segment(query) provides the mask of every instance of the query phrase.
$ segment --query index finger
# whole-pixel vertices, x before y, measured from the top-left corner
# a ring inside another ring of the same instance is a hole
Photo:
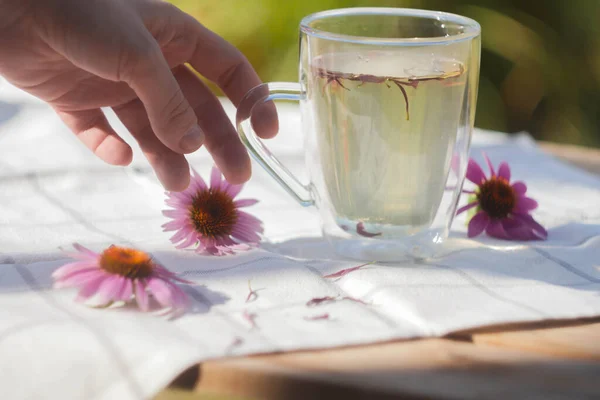
[[[247,92],[262,83],[258,75],[245,56],[234,46],[221,37],[205,27],[196,20],[191,18],[191,30],[194,34],[195,41],[193,51],[188,61],[195,70],[208,79],[216,83],[233,103],[237,107]],[[272,102],[257,106],[251,122],[260,137],[267,138],[275,136],[278,130],[278,125],[276,111]]]

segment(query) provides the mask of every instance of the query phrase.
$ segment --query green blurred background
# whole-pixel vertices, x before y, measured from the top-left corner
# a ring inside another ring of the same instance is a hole
[[[362,6],[405,7],[447,11],[471,17],[482,25],[482,49],[481,72],[476,122],[477,127],[508,132],[529,131],[536,139],[600,147],[600,26],[600,0],[348,0],[170,0],[176,5],[231,42],[246,55],[264,81],[297,81],[298,26],[302,16],[325,9]]]

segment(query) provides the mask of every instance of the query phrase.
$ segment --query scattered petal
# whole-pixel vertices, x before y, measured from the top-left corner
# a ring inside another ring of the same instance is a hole
[[[323,276],[325,278],[339,278],[346,275],[347,274],[362,268],[366,266],[371,265],[375,263],[375,261],[371,262],[370,262],[353,267],[349,268],[343,269],[334,273]]]
[[[225,354],[231,354],[234,350],[244,344],[244,339],[241,337],[237,336],[235,337],[234,337],[232,341],[227,347],[225,351]]]
[[[254,290],[251,288],[250,279],[248,282],[248,286],[249,292],[245,302],[248,303],[256,301],[258,297],[258,293],[257,292],[261,289]]]
[[[326,320],[330,319],[330,315],[327,313],[323,313],[325,314],[321,314],[313,316],[305,316],[304,319],[308,321]]]
[[[359,222],[356,226],[356,230],[359,235],[370,238],[375,237],[382,235],[382,233],[381,232],[373,233],[368,232],[365,230],[363,222]]]
[[[325,297],[320,297],[314,298],[310,300],[306,303],[306,306],[311,307],[317,306],[322,304],[336,301],[337,297],[329,296],[323,296]]]
[[[365,305],[371,305],[371,303],[368,303],[360,299],[354,297],[346,296],[341,299],[343,300],[347,300],[359,303]]]
[[[247,310],[245,310],[242,315],[242,316],[250,325],[250,329],[254,329],[257,328],[256,319],[258,314],[250,312]]]

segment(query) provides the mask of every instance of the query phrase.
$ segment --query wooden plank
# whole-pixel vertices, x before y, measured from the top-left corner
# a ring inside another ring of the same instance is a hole
[[[472,335],[474,344],[481,344],[508,347],[508,348],[573,359],[590,360],[600,361],[600,323],[588,325],[529,330],[476,334]]]
[[[549,356],[445,339],[414,340],[328,350],[287,353],[208,362],[202,365],[196,390],[200,393],[217,393],[240,395],[269,400],[319,398],[372,399],[403,398],[442,398],[475,399],[537,398],[541,399],[564,398],[573,399],[600,396],[600,384],[597,377],[600,372],[600,364],[576,360],[565,360]]]
[[[153,400],[255,400],[247,397],[233,396],[220,394],[208,393],[195,393],[189,390],[175,389],[171,388],[163,391],[156,396]]]
[[[538,142],[539,146],[546,152],[555,156],[563,161],[593,173],[600,174],[600,150],[598,149],[585,148],[580,146],[559,144],[547,142]]]

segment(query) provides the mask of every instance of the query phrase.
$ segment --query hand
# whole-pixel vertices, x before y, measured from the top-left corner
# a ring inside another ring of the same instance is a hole
[[[111,107],[136,140],[162,183],[167,190],[184,190],[189,183],[189,167],[183,154],[195,151],[204,143],[216,163],[230,182],[241,183],[250,178],[250,160],[245,149],[216,97],[184,63],[189,63],[195,70],[218,85],[236,106],[248,90],[261,83],[258,76],[245,58],[236,48],[172,5],[156,0],[0,0],[0,74],[14,85],[49,103],[64,122],[86,146],[105,162],[115,165],[128,165],[132,158],[132,149],[114,132],[100,107]],[[278,128],[272,122],[258,130],[265,137],[273,136]]]

